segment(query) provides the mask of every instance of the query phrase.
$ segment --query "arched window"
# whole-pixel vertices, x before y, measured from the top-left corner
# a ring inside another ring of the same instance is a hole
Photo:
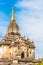
[[[21,53],[21,58],[24,58],[24,52]]]

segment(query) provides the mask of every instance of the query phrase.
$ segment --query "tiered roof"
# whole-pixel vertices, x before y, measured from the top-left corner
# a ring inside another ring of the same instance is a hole
[[[12,14],[10,23],[8,27],[7,33],[3,39],[2,40],[0,44],[1,45],[6,45],[15,46],[19,46],[17,45],[21,46],[23,44],[21,43],[26,43],[24,44],[30,48],[35,48],[34,43],[30,41],[30,40],[23,37],[21,37],[19,30],[19,28],[15,20],[14,15],[14,8],[12,8]]]

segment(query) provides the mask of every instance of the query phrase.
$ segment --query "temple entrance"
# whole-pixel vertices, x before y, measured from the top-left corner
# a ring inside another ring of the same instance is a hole
[[[24,58],[24,52],[21,53],[21,58]]]

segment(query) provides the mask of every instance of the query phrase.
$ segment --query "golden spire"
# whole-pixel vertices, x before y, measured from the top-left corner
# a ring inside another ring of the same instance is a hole
[[[14,20],[14,7],[12,7],[12,13],[11,20]]]

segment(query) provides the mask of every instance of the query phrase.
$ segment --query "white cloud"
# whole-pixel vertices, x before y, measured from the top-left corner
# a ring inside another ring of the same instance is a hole
[[[36,57],[43,57],[43,49],[42,51],[43,47],[43,0],[21,0],[21,1],[15,4],[14,6],[22,10],[19,11],[15,13],[17,14],[15,15],[17,19],[18,22],[19,20],[19,23],[20,29],[23,35],[25,34],[25,35],[30,37],[32,41],[33,40],[34,40],[36,47]],[[39,52],[38,53],[38,51],[39,51]],[[40,54],[40,55],[39,56],[39,54]]]
[[[21,0],[20,2],[16,2],[18,3],[14,6],[25,8],[30,8],[28,7],[35,9],[39,9],[39,10],[43,8],[42,6],[43,4],[43,0],[29,0],[31,1],[27,0]]]

